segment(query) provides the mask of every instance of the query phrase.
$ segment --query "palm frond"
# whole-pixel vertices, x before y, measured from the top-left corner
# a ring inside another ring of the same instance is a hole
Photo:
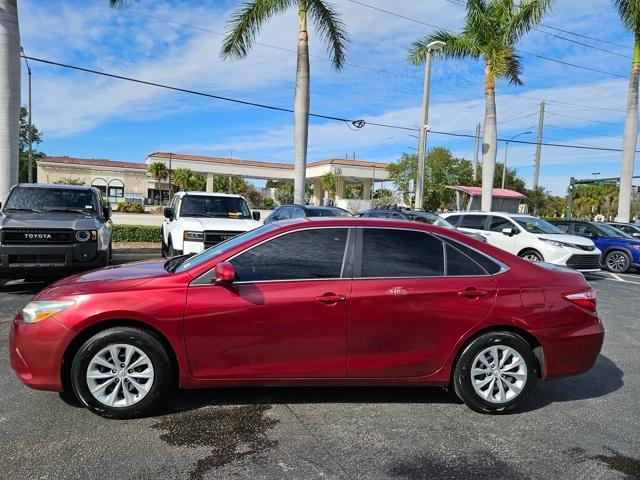
[[[237,11],[232,14],[231,18],[227,23],[229,29],[223,41],[221,56],[224,58],[242,58],[247,55],[263,23],[273,16],[282,12],[295,3],[295,0],[253,0],[244,3]]]
[[[506,40],[510,43],[515,43],[538,24],[549,10],[553,0],[525,0],[514,10],[508,22],[506,32]]]
[[[436,54],[452,58],[479,58],[481,54],[480,46],[470,37],[465,34],[457,34],[444,30],[439,30],[426,35],[412,43],[409,52],[409,60],[412,64],[416,65],[424,63],[426,57],[427,45],[432,42],[437,40],[444,41],[446,44],[442,49],[437,51]]]
[[[512,48],[510,54],[505,58],[506,62],[505,69],[503,76],[507,78],[510,84],[519,86],[523,84],[522,80],[520,78],[522,71],[520,59],[520,56],[514,53]]]
[[[466,22],[465,29],[475,32],[478,36],[482,32],[490,32],[492,29],[492,22],[488,11],[489,7],[485,0],[468,0],[466,7]]]
[[[316,32],[322,37],[335,69],[339,70],[343,67],[346,57],[346,52],[349,42],[349,37],[345,26],[338,13],[333,5],[322,0],[308,0],[308,11],[313,21]]]
[[[138,0],[107,0],[110,7],[113,8],[123,8],[136,1]]]
[[[614,4],[625,28],[633,32],[637,35],[640,34],[640,3],[635,0],[614,0]]]

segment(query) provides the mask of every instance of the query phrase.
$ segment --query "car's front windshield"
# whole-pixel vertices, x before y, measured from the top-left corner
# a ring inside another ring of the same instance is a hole
[[[171,271],[179,272],[183,272],[200,265],[219,255],[236,247],[247,241],[251,240],[279,227],[272,224],[267,224],[250,231],[244,233],[233,237],[210,248],[196,255],[190,257],[177,266],[174,271],[172,268]]]
[[[348,212],[339,208],[307,208],[308,217],[348,217],[352,215]]]
[[[251,218],[251,213],[246,201],[240,197],[218,196],[208,196],[202,195],[188,194],[183,196],[179,214],[184,217],[209,217],[232,218]]]
[[[616,228],[606,224],[602,223],[598,223],[595,227],[600,230],[607,236],[616,238],[633,239],[635,238],[627,234]]]
[[[563,232],[555,226],[545,221],[535,217],[529,216],[524,216],[520,217],[511,217],[516,222],[529,233],[540,234],[562,234]]]
[[[404,212],[410,220],[417,221],[440,227],[449,228],[454,229],[453,225],[438,215],[430,212]]]
[[[64,211],[84,213],[93,213],[97,212],[98,208],[96,195],[90,189],[50,188],[18,186],[12,190],[7,199],[4,209],[6,211],[34,211],[38,212],[47,211]]]

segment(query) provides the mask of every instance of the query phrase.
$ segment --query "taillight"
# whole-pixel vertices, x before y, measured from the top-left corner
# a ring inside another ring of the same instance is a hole
[[[561,295],[564,299],[585,310],[591,313],[596,313],[597,306],[596,295],[593,290],[586,290],[588,291],[574,292],[568,292]]]

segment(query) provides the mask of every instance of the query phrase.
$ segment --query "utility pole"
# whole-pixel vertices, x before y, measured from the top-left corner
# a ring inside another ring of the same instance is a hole
[[[473,173],[472,177],[475,182],[477,180],[478,158],[478,153],[480,141],[480,133],[481,125],[479,122],[476,126],[476,130],[474,142],[473,165]]]
[[[538,124],[537,141],[535,157],[535,163],[533,181],[532,185],[534,189],[538,187],[539,183],[539,179],[541,158],[541,146],[543,133],[544,123],[544,116],[545,102],[541,101],[540,105],[539,122]]]
[[[32,137],[33,133],[32,114],[32,72],[28,61],[25,55],[23,48],[21,46],[21,52],[23,56],[26,66],[28,75],[28,183],[33,183],[33,152],[32,145],[33,141]]]
[[[423,117],[420,126],[418,152],[418,163],[415,193],[415,209],[423,209],[424,183],[426,147],[428,124],[429,103],[431,74],[432,52],[440,49],[445,46],[444,42],[436,40],[428,44],[426,48],[425,70],[422,111]]]
[[[168,200],[170,204],[171,202],[173,193],[172,182],[172,153],[169,153],[169,172],[168,176],[169,180],[169,198]]]

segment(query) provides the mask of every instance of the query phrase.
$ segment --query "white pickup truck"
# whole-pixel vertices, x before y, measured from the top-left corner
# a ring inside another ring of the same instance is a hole
[[[165,208],[164,213],[165,218],[162,227],[162,255],[169,257],[184,254],[198,253],[209,247],[219,243],[239,234],[253,229],[259,226],[260,212],[251,212],[245,199],[241,195],[218,193],[190,192],[181,191],[175,194],[169,207]]]

